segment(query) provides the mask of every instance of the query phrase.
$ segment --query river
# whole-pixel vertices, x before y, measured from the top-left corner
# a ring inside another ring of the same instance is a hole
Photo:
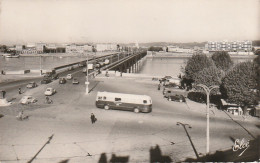
[[[147,59],[145,60],[143,65],[139,72],[139,73],[144,74],[158,76],[169,76],[176,77],[182,72],[182,68],[184,68],[188,60],[188,58],[182,57],[184,58],[166,57],[147,57]],[[254,59],[250,58],[231,58],[234,63],[235,64],[249,60],[251,61]]]
[[[0,70],[8,71],[17,70],[22,70],[31,69],[31,70],[43,68],[41,69],[51,69],[51,68],[71,63],[78,62],[84,60],[86,60],[86,57],[80,56],[72,56],[74,57],[68,56],[59,57],[49,56],[46,56],[42,57],[28,57],[10,58],[0,57]],[[138,73],[145,74],[159,76],[163,76],[167,75],[174,76],[176,77],[181,71],[182,67],[185,67],[186,63],[188,59],[187,57],[178,58],[168,57],[157,57],[151,58],[153,57],[147,57],[142,67]],[[235,63],[242,62],[248,60],[253,60],[251,59],[232,58],[233,62]]]

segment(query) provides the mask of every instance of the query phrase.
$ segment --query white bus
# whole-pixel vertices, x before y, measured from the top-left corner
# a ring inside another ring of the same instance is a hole
[[[151,112],[152,110],[152,98],[146,95],[125,94],[121,93],[103,92],[98,92],[97,94],[96,101],[96,106],[99,108],[103,108],[107,110],[112,109],[125,110],[129,111],[133,111],[137,113],[140,112]]]

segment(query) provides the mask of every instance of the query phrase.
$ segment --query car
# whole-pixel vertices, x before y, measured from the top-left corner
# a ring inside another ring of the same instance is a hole
[[[60,78],[59,80],[59,84],[65,84],[66,83],[66,79],[64,78]]]
[[[53,81],[49,78],[44,78],[41,82],[41,84],[47,84]]]
[[[58,74],[53,74],[51,78],[53,79],[51,80],[55,80],[60,78],[59,77]]]
[[[84,68],[82,72],[85,73],[87,73],[87,68]]]
[[[67,78],[66,76],[67,80],[71,80],[73,78],[71,74],[67,74]]]
[[[70,71],[74,70],[74,67],[72,66],[67,69]]]
[[[37,87],[37,84],[35,82],[31,82],[25,87],[29,88],[33,88]]]
[[[75,77],[72,82],[72,84],[79,84],[79,82]]]
[[[52,88],[47,88],[44,94],[47,96],[50,96],[56,93],[56,90]]]
[[[173,101],[182,102],[186,102],[185,97],[182,95],[172,95],[174,96],[170,96],[166,99],[168,99],[168,101]]]
[[[164,77],[159,80],[160,82],[164,82],[170,79],[172,79],[172,77],[170,76],[166,76]]]
[[[23,96],[21,100],[20,101],[21,104],[25,104],[36,103],[37,101],[37,99],[31,96]]]

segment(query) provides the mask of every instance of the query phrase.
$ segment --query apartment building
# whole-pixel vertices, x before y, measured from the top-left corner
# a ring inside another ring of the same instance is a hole
[[[252,41],[218,41],[209,41],[205,46],[206,49],[211,52],[218,51],[237,52],[251,52],[252,50]]]

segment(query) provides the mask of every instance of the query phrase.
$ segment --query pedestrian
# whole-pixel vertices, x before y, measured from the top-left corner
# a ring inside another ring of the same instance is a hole
[[[22,94],[21,89],[19,86],[18,93],[21,94]]]
[[[158,90],[160,90],[160,86],[162,85],[158,84]]]
[[[91,118],[90,116],[91,120],[91,122],[93,125],[96,121],[97,120],[94,114],[92,112],[91,114]]]
[[[2,95],[4,100],[6,93],[6,91],[2,90]]]

